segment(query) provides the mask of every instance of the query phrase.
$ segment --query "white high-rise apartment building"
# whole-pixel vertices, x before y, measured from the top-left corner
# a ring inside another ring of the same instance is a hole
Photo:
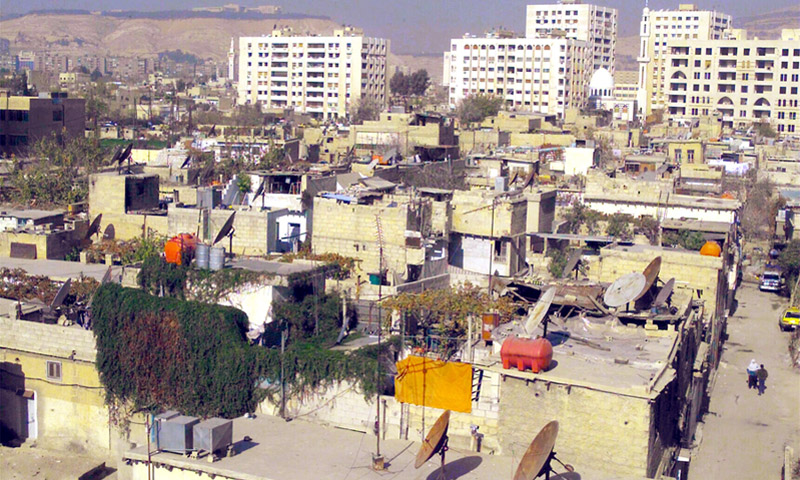
[[[724,32],[732,26],[731,16],[714,11],[700,11],[694,4],[680,4],[678,10],[652,10],[644,7],[640,27],[640,37],[639,54],[637,60],[639,64],[639,77],[637,99],[640,116],[645,117],[656,109],[666,108],[667,92],[666,72],[668,52],[667,43],[676,40],[700,41],[722,39]]]
[[[580,108],[586,105],[588,84],[592,71],[586,67],[591,63],[592,48],[585,42],[567,38],[563,36],[547,38],[515,38],[508,35],[489,35],[480,38],[468,36],[451,40],[451,50],[444,54],[444,84],[448,86],[450,107],[455,107],[466,97],[479,94],[503,97],[506,107],[520,111],[564,115],[567,108]]]
[[[615,57],[618,26],[618,13],[617,9],[582,3],[580,0],[563,0],[557,4],[543,5],[528,5],[526,15],[526,37],[530,38],[550,36],[554,31],[563,31],[567,38],[588,42],[593,49],[592,63],[589,68],[593,71],[603,67],[613,74],[615,70]]]
[[[745,30],[732,30],[726,39],[698,41],[691,39],[677,39],[669,41],[665,74],[668,84],[667,108],[671,119],[692,118],[717,114],[720,118],[723,127],[745,129],[755,122],[770,122],[780,135],[800,135],[800,29],[782,31],[781,39],[775,40],[747,39]]]
[[[374,99],[380,106],[386,106],[388,84],[386,63],[389,52],[389,41],[385,39],[365,37],[360,29],[346,27],[333,32],[333,36],[296,36],[289,30],[275,30],[270,36],[252,37],[239,37],[239,52],[238,102],[242,104],[259,102],[269,108],[277,109],[292,108],[320,119],[344,118],[348,113],[350,106],[364,97]]]

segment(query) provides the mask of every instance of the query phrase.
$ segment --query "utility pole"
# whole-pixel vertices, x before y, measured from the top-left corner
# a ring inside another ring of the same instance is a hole
[[[382,297],[383,253],[383,247],[384,243],[380,213],[376,215],[376,221],[377,239],[379,247],[379,269],[378,276],[379,280],[378,289],[378,350],[376,366],[376,454],[373,458],[373,467],[377,470],[384,470],[383,460],[380,453],[380,439],[381,435],[380,412],[381,367],[380,363],[381,351],[382,327],[382,310],[381,303]]]

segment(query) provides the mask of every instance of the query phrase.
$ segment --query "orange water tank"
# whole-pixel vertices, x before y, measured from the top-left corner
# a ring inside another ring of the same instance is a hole
[[[164,250],[166,261],[177,265],[181,265],[185,255],[188,259],[192,257],[197,244],[197,237],[191,234],[184,233],[174,237],[165,243]]]
[[[700,248],[700,254],[705,256],[709,256],[718,257],[721,255],[721,248],[719,244],[713,241],[708,241]]]
[[[530,368],[534,374],[546,370],[551,364],[553,353],[553,349],[551,344],[547,339],[540,337],[533,339],[514,337],[510,337],[504,340],[500,353],[504,369],[511,369],[513,364],[518,370],[523,371]]]

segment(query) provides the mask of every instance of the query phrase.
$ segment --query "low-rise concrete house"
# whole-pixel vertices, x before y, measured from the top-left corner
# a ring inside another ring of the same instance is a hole
[[[168,231],[167,213],[166,209],[161,208],[159,196],[160,177],[155,174],[120,174],[115,171],[90,175],[89,186],[89,211],[92,221],[99,213],[103,215],[101,224],[104,237],[125,240],[137,237],[147,236],[151,233],[166,235]]]
[[[488,275],[511,276],[525,267],[527,212],[528,202],[525,196],[516,191],[510,194],[482,191],[456,191],[453,196],[452,205],[452,229],[450,237],[450,264],[468,271]]]

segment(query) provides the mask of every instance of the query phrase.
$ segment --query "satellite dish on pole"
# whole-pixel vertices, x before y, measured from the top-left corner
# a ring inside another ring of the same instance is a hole
[[[653,259],[644,270],[643,274],[646,280],[645,284],[642,289],[638,294],[633,300],[637,300],[646,294],[654,284],[659,274],[662,260],[660,256]]]
[[[85,239],[88,240],[94,235],[98,233],[100,228],[100,223],[102,218],[102,214],[98,214],[92,222],[89,227],[85,236]]]
[[[62,305],[64,301],[69,293],[71,285],[71,280],[69,277],[62,285],[59,289],[55,296],[50,305],[51,310]]]
[[[544,292],[530,312],[524,327],[526,333],[529,337],[533,337],[535,329],[544,318],[548,311],[556,294],[556,287],[551,287]]]
[[[670,278],[666,283],[660,290],[654,302],[653,307],[659,307],[665,304],[668,300],[674,289],[675,282],[675,278]]]
[[[441,456],[441,468],[437,480],[446,480],[445,472],[444,468],[445,464],[445,454],[448,449],[447,444],[448,439],[447,434],[451,410],[447,410],[439,417],[425,438],[421,447],[416,456],[415,464],[415,468],[418,469],[437,453]]]
[[[217,243],[227,236],[232,236],[234,231],[233,228],[234,217],[236,212],[234,210],[228,218],[223,225],[212,244],[213,245]]]
[[[625,305],[639,297],[647,282],[646,276],[641,273],[633,272],[622,276],[612,283],[606,290],[604,294],[604,303],[610,307],[617,307]]]
[[[563,464],[555,456],[554,448],[558,433],[559,425],[557,421],[551,421],[538,433],[526,451],[521,460],[514,476],[512,480],[532,480],[543,475],[549,478],[550,473],[554,471],[550,465],[550,461],[554,459],[562,465],[569,472],[575,471],[572,466]]]

